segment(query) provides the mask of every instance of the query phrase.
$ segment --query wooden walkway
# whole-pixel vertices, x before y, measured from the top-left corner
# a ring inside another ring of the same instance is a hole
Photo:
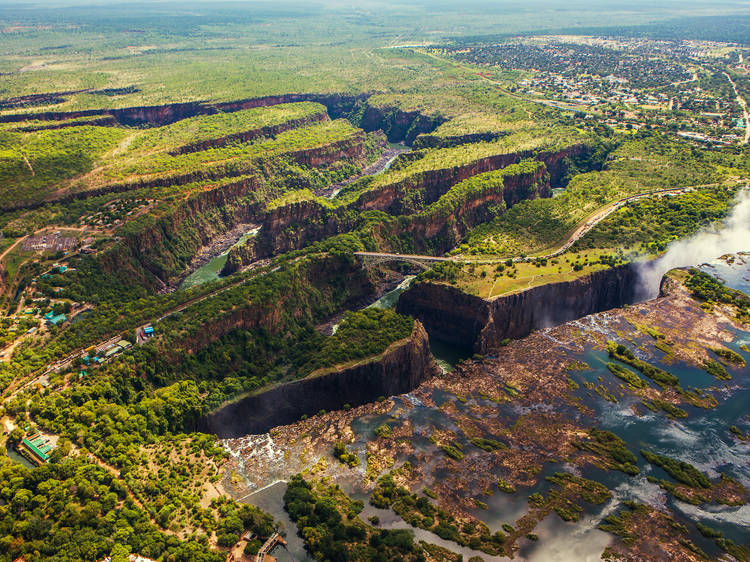
[[[286,542],[277,531],[272,536],[268,538],[256,555],[256,562],[261,562],[270,561],[272,558],[269,553],[275,547],[280,544],[286,547]]]

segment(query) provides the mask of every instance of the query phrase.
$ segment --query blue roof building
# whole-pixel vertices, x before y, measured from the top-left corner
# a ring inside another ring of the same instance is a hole
[[[60,314],[47,319],[48,323],[56,326],[61,324],[68,320],[65,314]]]

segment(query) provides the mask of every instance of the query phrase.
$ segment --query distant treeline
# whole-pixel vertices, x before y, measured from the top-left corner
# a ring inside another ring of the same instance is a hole
[[[728,15],[726,16],[699,16],[679,18],[640,25],[622,26],[624,25],[593,27],[566,27],[553,30],[546,29],[521,33],[474,36],[468,36],[457,39],[453,42],[458,45],[500,42],[521,35],[563,35],[567,34],[626,37],[642,37],[661,40],[698,40],[737,43],[750,46],[750,15]]]

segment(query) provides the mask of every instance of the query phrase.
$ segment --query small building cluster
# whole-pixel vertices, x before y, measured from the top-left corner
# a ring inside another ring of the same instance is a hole
[[[24,242],[23,247],[23,251],[47,251],[51,252],[64,251],[69,251],[74,247],[77,241],[75,237],[63,237],[59,231],[49,235],[29,236]]]
[[[98,348],[95,346],[86,349],[81,356],[81,360],[84,365],[97,365],[125,350],[129,349],[133,345],[129,340],[122,339],[114,343],[112,343],[103,347]]]
[[[50,456],[53,449],[52,447],[43,436],[38,433],[35,433],[22,439],[19,448],[19,452],[28,458],[33,462],[39,465],[49,462]]]
[[[43,317],[48,325],[58,326],[62,324],[67,321],[67,316],[63,313],[57,315],[53,312],[49,312]]]

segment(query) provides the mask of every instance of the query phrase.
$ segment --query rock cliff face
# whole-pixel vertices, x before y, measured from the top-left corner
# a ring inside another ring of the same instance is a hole
[[[280,385],[270,390],[249,396],[223,406],[203,418],[197,427],[200,431],[212,433],[221,438],[234,438],[249,434],[264,433],[274,427],[295,422],[303,415],[313,415],[322,409],[331,411],[342,408],[346,403],[355,406],[374,401],[379,397],[397,395],[411,391],[438,371],[430,352],[427,333],[419,322],[415,322],[415,326],[409,338],[391,345],[384,353],[368,362],[339,370],[331,370],[296,381]]]
[[[428,216],[410,215],[408,221],[381,227],[379,239],[393,239],[405,232],[410,233],[415,245],[407,251],[426,251],[443,253],[454,247],[469,229],[491,218],[490,207],[502,199],[506,207],[510,207],[523,200],[550,196],[551,192],[545,167],[541,166],[531,173],[505,177],[502,193],[489,193],[465,202],[450,215],[440,216],[434,215]],[[231,250],[222,273],[229,274],[256,260],[303,247],[330,236],[350,231],[357,227],[356,217],[345,207],[337,209],[327,208],[315,201],[308,200],[289,204],[272,210],[266,215],[259,236]],[[424,193],[417,198],[421,201],[436,200],[454,184],[450,171],[436,170],[431,182],[424,182]],[[376,195],[369,199],[370,205],[379,200],[386,207],[395,200],[401,208],[404,194],[408,189],[413,196],[417,188],[407,189],[407,181],[377,191]],[[465,167],[459,177],[469,177],[487,170],[480,166],[476,168]],[[360,208],[361,198],[352,205]]]
[[[405,112],[396,107],[388,106],[381,107],[368,104],[364,106],[361,117],[354,113],[350,118],[354,123],[367,131],[382,130],[390,142],[404,142],[408,145],[412,144],[418,135],[431,132],[446,120],[441,117],[432,117],[426,116],[417,111]]]
[[[8,114],[0,116],[0,122],[19,122],[31,119],[46,121],[62,121],[87,117],[110,115],[120,124],[130,126],[161,126],[194,116],[215,114],[221,112],[233,112],[248,109],[302,101],[313,101],[321,103],[327,107],[331,116],[337,118],[353,111],[356,105],[367,98],[367,94],[354,95],[340,94],[312,94],[289,94],[215,103],[203,102],[174,103],[155,106],[139,106],[116,109],[96,109],[66,112],[41,112],[30,114]]]
[[[431,336],[463,348],[481,353],[489,353],[498,348],[504,339],[524,337],[534,330],[558,325],[593,313],[618,307],[635,302],[638,284],[637,268],[630,264],[592,273],[571,281],[543,285],[489,301],[466,293],[447,285],[428,283],[415,283],[409,290],[402,294],[397,306],[398,313],[414,316],[421,321]]]
[[[112,193],[121,193],[139,189],[180,186],[202,181],[216,181],[226,178],[240,177],[255,172],[258,167],[264,165],[264,158],[258,158],[251,161],[233,162],[182,174],[124,183],[111,184],[49,198],[43,201],[31,202],[18,201],[0,206],[0,210],[32,209],[41,207],[49,203],[66,203],[76,200]],[[358,165],[365,165],[367,161],[367,135],[361,130],[346,139],[307,149],[301,149],[278,154],[279,158],[284,158],[302,165],[312,167],[324,167],[340,161],[348,161]]]
[[[684,286],[678,281],[669,275],[669,272],[663,276],[660,282],[659,290],[658,295],[659,298],[666,297],[680,292],[684,290]]]
[[[264,189],[260,181],[253,176],[241,180],[203,191],[185,200],[167,213],[126,236],[113,247],[96,257],[105,272],[122,277],[130,284],[139,284],[151,290],[159,290],[179,276],[198,250],[216,237],[232,229],[236,224],[253,221],[259,212],[261,195]],[[256,203],[247,203],[248,196],[256,196]]]
[[[397,230],[381,234],[381,238],[398,236],[403,231],[409,232],[414,245],[408,251],[427,252],[435,254],[442,254],[456,247],[471,228],[490,220],[496,215],[492,208],[502,204],[508,209],[521,201],[550,196],[549,178],[545,166],[540,165],[534,172],[512,174],[503,178],[503,186],[496,191],[492,191],[470,197],[449,214],[432,213],[412,215],[408,225],[390,223],[390,227]]]
[[[207,150],[213,148],[220,148],[235,143],[240,143],[264,137],[274,136],[286,131],[305,126],[315,123],[328,120],[328,114],[322,109],[320,113],[316,113],[297,119],[293,119],[283,123],[258,128],[229,135],[222,137],[184,145],[169,152],[170,155],[174,155],[185,154]]]
[[[281,195],[281,186],[276,182],[269,182],[262,179],[283,175],[286,181],[298,184],[299,188],[310,187],[308,178],[295,176],[282,165],[271,159],[227,170],[220,169],[149,181],[147,185],[178,185],[201,179],[217,179],[234,175],[247,175],[242,179],[221,185],[211,186],[190,196],[139,229],[129,233],[112,249],[99,257],[100,263],[109,274],[124,276],[130,283],[143,285],[150,290],[161,290],[179,277],[201,247],[208,245],[213,239],[226,233],[240,223],[258,223],[267,218],[262,211],[267,201]],[[306,166],[317,167],[344,160],[358,164],[365,163],[367,155],[367,133],[360,132],[347,140],[287,154],[288,158]],[[275,217],[271,216],[269,220],[278,222],[279,231],[283,231],[283,216]],[[288,247],[295,247],[292,242],[281,237],[279,243]],[[99,191],[120,190],[119,186],[110,186]],[[278,226],[264,226],[272,231]]]
[[[115,118],[109,115],[105,115],[103,116],[95,116],[88,119],[84,119],[70,122],[66,121],[58,122],[49,122],[42,125],[33,125],[25,127],[17,127],[16,130],[23,132],[32,132],[46,130],[54,130],[73,127],[86,126],[116,126],[117,122]]]
[[[383,130],[391,143],[404,141],[409,145],[421,134],[429,133],[446,120],[440,117],[428,117],[417,111],[406,112],[392,106],[373,106],[368,101],[370,94],[348,94],[293,93],[216,103],[202,102],[175,103],[156,106],[140,106],[116,109],[96,109],[66,112],[50,111],[33,113],[9,114],[0,116],[0,122],[22,122],[31,119],[43,121],[64,121],[89,117],[106,117],[114,121],[107,123],[131,126],[161,126],[194,116],[237,111],[280,104],[307,101],[317,102],[323,104],[332,118],[344,117],[368,132]]]
[[[557,187],[566,170],[565,159],[585,152],[590,149],[585,144],[576,144],[556,151],[535,153],[531,151],[516,152],[489,156],[464,165],[426,171],[393,184],[387,185],[374,190],[364,192],[357,200],[356,206],[363,210],[380,210],[393,214],[406,214],[417,210],[409,208],[404,196],[405,191],[419,191],[421,195],[420,202],[425,206],[437,200],[454,185],[475,175],[500,169],[519,162],[527,158],[535,158],[546,165],[550,173],[550,187]]]
[[[273,334],[282,334],[289,330],[289,319],[310,318],[313,323],[317,323],[337,313],[357,306],[364,302],[371,302],[377,293],[377,279],[373,272],[365,269],[355,262],[344,257],[327,256],[305,262],[304,266],[289,274],[290,279],[286,282],[284,293],[274,302],[250,300],[245,304],[211,320],[208,329],[200,329],[186,336],[180,343],[179,353],[193,353],[215,342],[233,330],[252,330],[261,328]],[[175,350],[164,349],[163,354],[170,355]],[[176,356],[175,362],[180,361],[182,356]]]
[[[300,201],[274,209],[267,214],[259,235],[245,244],[231,249],[223,274],[232,273],[247,264],[255,260],[280,254],[290,250],[301,249],[313,242],[350,230],[352,225],[346,226],[344,221],[335,213],[314,201]]]
[[[544,162],[550,174],[550,183],[553,188],[560,187],[564,187],[562,180],[566,173],[568,168],[567,159],[576,157],[591,153],[591,147],[584,144],[575,144],[560,150],[543,152],[538,154],[536,158]]]

